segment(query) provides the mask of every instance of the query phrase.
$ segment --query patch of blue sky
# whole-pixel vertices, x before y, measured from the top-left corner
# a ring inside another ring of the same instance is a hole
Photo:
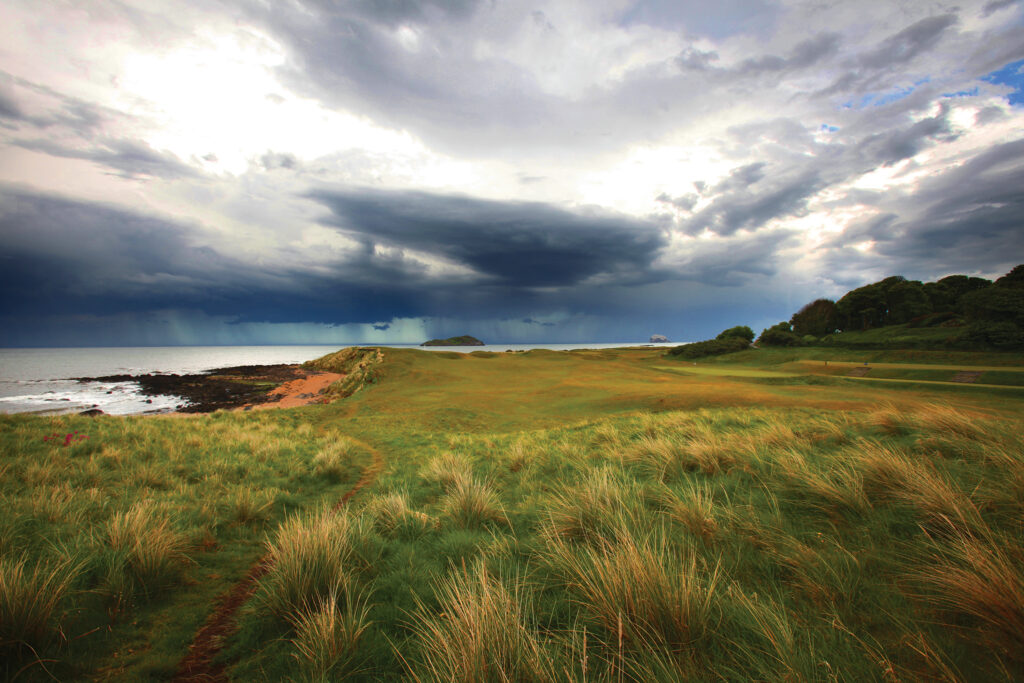
[[[970,97],[977,96],[979,93],[979,89],[976,85],[975,87],[967,90],[962,90],[954,92],[943,93],[943,97],[947,98]]]
[[[822,123],[819,129],[826,132],[832,133],[836,132],[841,129],[837,126]]]
[[[922,85],[929,82],[932,79],[926,77],[914,83],[913,85],[884,92],[878,92],[868,93],[860,97],[860,100],[851,100],[843,104],[843,108],[852,109],[863,109],[869,107],[876,107],[885,105],[899,100],[909,95]]]
[[[1010,63],[982,77],[981,80],[995,84],[1007,86],[1014,89],[1007,96],[1010,104],[1014,106],[1024,105],[1024,59]]]

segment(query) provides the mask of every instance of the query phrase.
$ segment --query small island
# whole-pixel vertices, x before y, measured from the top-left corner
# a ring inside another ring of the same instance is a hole
[[[466,335],[444,339],[435,339],[424,342],[420,346],[483,346],[485,343],[474,337]]]

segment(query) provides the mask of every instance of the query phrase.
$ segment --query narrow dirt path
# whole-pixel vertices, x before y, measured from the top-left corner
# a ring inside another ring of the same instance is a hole
[[[227,639],[236,629],[236,614],[240,607],[248,601],[256,591],[258,582],[271,568],[271,559],[265,554],[256,561],[244,578],[218,599],[214,610],[197,633],[186,655],[180,662],[173,681],[177,683],[224,682],[228,680],[221,665],[214,661],[224,646]],[[331,508],[336,511],[349,502],[359,491],[373,483],[383,468],[384,460],[377,450],[360,441],[353,439],[371,454],[372,462],[364,468],[361,477]]]

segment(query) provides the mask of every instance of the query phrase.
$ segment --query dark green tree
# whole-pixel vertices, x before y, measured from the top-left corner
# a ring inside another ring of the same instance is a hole
[[[1024,263],[1015,267],[1005,275],[997,279],[994,284],[1001,287],[1019,288],[1024,288]]]
[[[801,338],[793,333],[790,323],[784,321],[764,330],[763,330],[757,341],[760,346],[797,346],[802,344]]]
[[[755,334],[749,326],[736,326],[725,330],[718,335],[717,335],[716,339],[721,340],[733,337],[745,339],[749,343],[754,341]]]
[[[920,281],[900,280],[887,287],[886,294],[887,312],[883,324],[890,325],[906,323],[915,318],[931,313],[933,310],[931,302],[923,285]]]
[[[995,284],[984,289],[976,290],[965,295],[961,299],[961,304],[964,310],[965,316],[969,322],[1010,323],[1024,328],[1024,287],[1004,286]]]
[[[886,294],[886,288],[882,282],[870,284],[850,291],[836,302],[836,308],[839,328],[845,331],[868,329],[884,325],[887,311]]]
[[[963,310],[960,301],[963,296],[973,291],[986,288],[991,285],[992,281],[982,278],[956,274],[939,279],[934,285],[942,286],[948,294],[948,299],[942,307],[933,300],[933,310],[937,312],[950,311],[963,314]]]
[[[808,335],[819,337],[835,332],[837,325],[838,317],[835,302],[829,299],[818,299],[806,305],[793,315],[790,321],[793,333],[801,337]]]

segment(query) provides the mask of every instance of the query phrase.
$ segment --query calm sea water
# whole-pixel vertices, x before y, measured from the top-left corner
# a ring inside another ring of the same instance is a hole
[[[128,414],[168,412],[184,404],[184,399],[174,396],[147,397],[140,394],[138,386],[131,382],[77,382],[69,378],[153,373],[192,374],[221,367],[305,362],[338,350],[345,345],[311,346],[137,347],[0,349],[0,413],[59,413],[76,412],[95,407],[109,414]],[[590,344],[516,344],[469,347],[424,347],[432,351],[494,351],[543,349],[560,350],[649,345],[624,343],[616,344],[594,343]],[[416,345],[380,345],[395,347],[412,347]],[[676,344],[653,344],[649,346],[672,346]]]

